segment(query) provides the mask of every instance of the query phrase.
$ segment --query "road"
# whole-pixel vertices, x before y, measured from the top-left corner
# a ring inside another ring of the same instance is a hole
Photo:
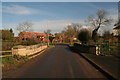
[[[56,47],[50,50],[46,51],[40,55],[30,60],[23,65],[18,69],[10,73],[9,75],[3,77],[8,78],[105,78],[101,73],[90,64],[83,58],[79,55],[71,51],[70,50],[66,45],[56,45]]]

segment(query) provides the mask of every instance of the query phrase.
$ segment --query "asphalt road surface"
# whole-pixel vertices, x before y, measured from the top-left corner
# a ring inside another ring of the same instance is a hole
[[[46,51],[40,55],[30,60],[23,65],[18,69],[3,77],[6,78],[105,78],[105,76],[104,76],[96,69],[83,58],[79,55],[71,51],[67,46],[68,45],[56,45],[56,47],[50,50]]]

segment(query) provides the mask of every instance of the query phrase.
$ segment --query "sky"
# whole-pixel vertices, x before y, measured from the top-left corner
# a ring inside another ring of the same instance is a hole
[[[3,2],[119,2],[119,0],[0,0]]]
[[[72,23],[76,23],[84,25],[89,25],[84,21],[87,20],[88,16],[95,15],[98,10],[103,9],[108,11],[108,15],[116,21],[118,16],[118,3],[116,2],[2,2],[2,29],[8,29],[12,28],[16,36],[19,32],[16,29],[16,28],[20,22],[21,23],[27,21],[29,21],[33,23],[33,26],[34,32],[43,32],[48,29],[51,29],[52,33],[61,32],[67,25]],[[110,28],[111,31],[114,26],[112,24]],[[107,27],[106,29],[108,29]]]

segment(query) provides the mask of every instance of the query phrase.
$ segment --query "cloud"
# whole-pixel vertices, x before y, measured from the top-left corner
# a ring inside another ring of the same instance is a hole
[[[40,21],[34,22],[33,20],[32,24],[33,22],[33,28],[34,32],[40,32],[41,33],[47,30],[47,29],[51,29],[52,31],[52,33],[61,32],[63,30],[64,30],[65,27],[69,24],[74,23],[83,24],[84,26],[85,22],[84,24],[84,20],[43,20],[45,21]],[[3,25],[2,29],[8,29],[12,28],[15,33],[15,36],[17,36],[19,32],[16,30],[16,25],[17,27],[18,23],[10,23],[6,24],[8,23],[3,23]]]
[[[22,6],[16,5],[11,5],[7,6],[3,6],[2,8],[3,12],[12,14],[23,15],[36,14],[41,12],[41,11],[30,8]]]
[[[84,20],[44,20],[46,21],[38,22],[32,22],[35,24],[33,26],[35,31],[44,31],[48,29],[49,29],[53,30],[51,31],[55,33],[56,32],[62,32],[60,31],[64,30],[65,27],[69,24],[73,23],[84,24]]]

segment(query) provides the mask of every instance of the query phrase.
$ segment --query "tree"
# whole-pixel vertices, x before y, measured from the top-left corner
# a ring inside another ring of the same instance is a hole
[[[76,37],[76,39],[78,35],[82,26],[83,25],[76,24],[73,24],[66,26],[64,30],[64,31],[61,32],[65,34],[64,35],[68,37],[67,40],[68,38],[71,44],[73,42],[73,38]]]
[[[118,20],[118,22],[113,26],[120,27],[120,16]],[[118,37],[117,35],[119,42],[120,40],[120,31],[118,31]]]
[[[11,33],[13,33],[12,27],[10,30]]]
[[[78,35],[78,39],[83,43],[81,44],[86,44],[91,38],[90,32],[86,29],[82,29]]]
[[[14,34],[12,29],[11,27],[10,31],[14,37]]]
[[[18,25],[16,29],[20,32],[32,32],[33,30],[32,25],[33,27],[33,23],[28,21],[24,21],[26,22],[23,22],[19,24]]]
[[[2,40],[13,40],[14,36],[13,34],[15,34],[10,32],[12,31],[8,30],[2,30],[1,34],[2,32]]]
[[[112,36],[110,32],[111,31],[104,31],[103,36],[104,40],[109,40]]]
[[[45,31],[43,32],[47,34],[47,39],[49,40],[49,34],[51,34],[51,30],[49,29],[48,29]],[[48,47],[49,45],[49,41],[48,42]]]
[[[52,42],[55,37],[49,36],[49,39],[51,43],[52,43]]]
[[[113,20],[109,18],[107,18],[107,11],[103,10],[98,10],[96,14],[96,17],[92,16],[90,16],[88,17],[88,21],[91,25],[95,27],[95,28],[92,32],[92,38],[96,43],[96,39],[97,33],[98,31],[101,26],[111,24],[109,23]]]

